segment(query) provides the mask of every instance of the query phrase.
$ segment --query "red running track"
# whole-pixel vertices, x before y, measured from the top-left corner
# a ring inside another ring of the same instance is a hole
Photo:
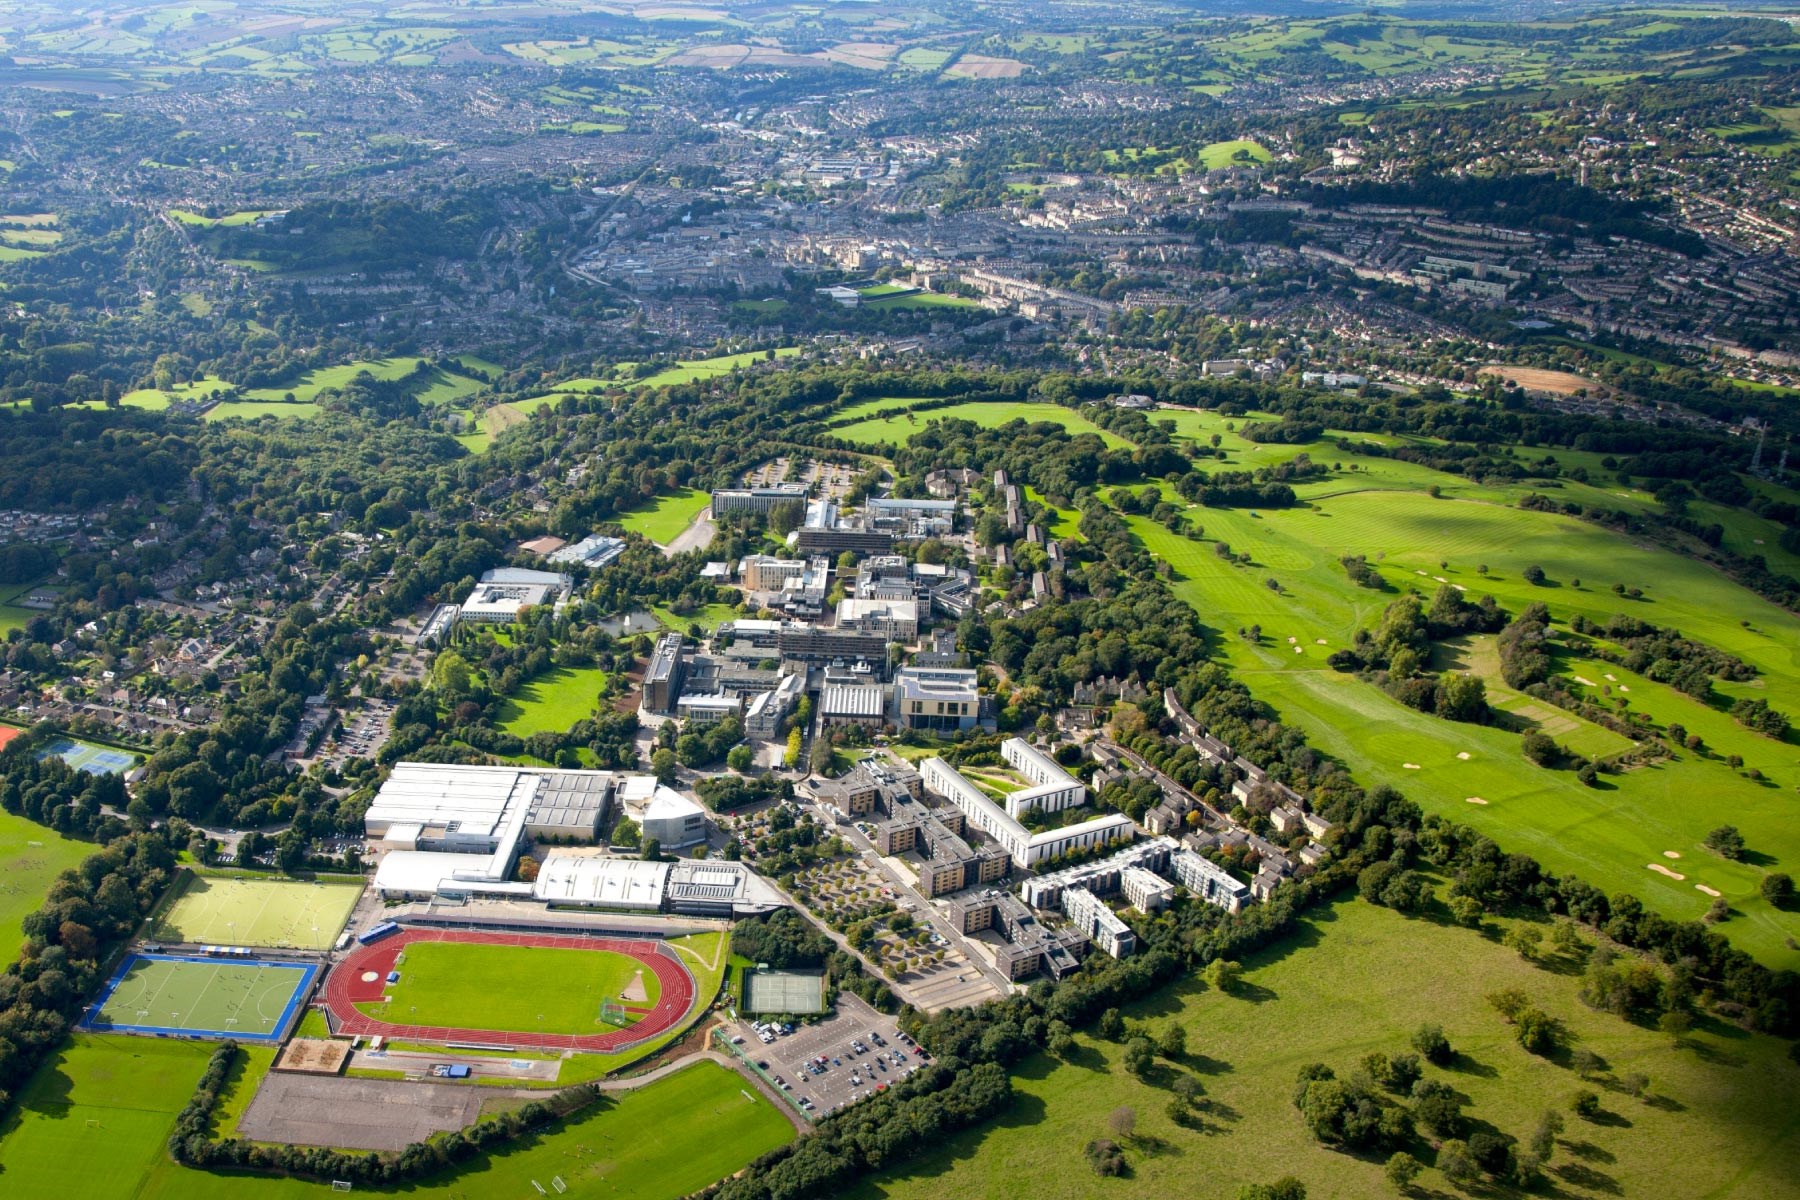
[[[671,1030],[684,1019],[696,1000],[697,986],[690,972],[662,942],[645,940],[409,927],[374,944],[360,947],[330,969],[322,993],[341,1033],[433,1042],[469,1042],[525,1048],[617,1052]],[[411,943],[445,941],[496,945],[609,951],[637,959],[653,972],[660,984],[659,1000],[652,1008],[630,1008],[642,1018],[629,1027],[592,1035],[538,1033],[408,1025],[366,1016],[355,1007],[357,1002],[381,1001],[386,977],[402,950]],[[361,976],[372,971],[378,978],[365,984]]]

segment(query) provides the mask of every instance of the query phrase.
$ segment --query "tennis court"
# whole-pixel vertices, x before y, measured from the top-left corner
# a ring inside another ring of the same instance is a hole
[[[800,1015],[823,1012],[825,1008],[825,982],[822,972],[807,972],[764,970],[747,970],[745,974],[746,984],[744,1011],[751,1014],[776,1013]]]
[[[308,994],[320,968],[314,964],[164,955],[134,954],[127,957],[79,1024],[81,1028],[96,1031],[270,1042],[279,1041]]]
[[[64,738],[51,742],[39,756],[40,760],[51,756],[60,757],[71,767],[94,775],[121,773],[129,770],[137,760],[137,756],[127,752]]]
[[[353,880],[333,881],[223,877],[188,873],[174,901],[166,906],[147,935],[151,940],[189,945],[220,945],[324,950],[332,947],[361,894],[362,884]]]

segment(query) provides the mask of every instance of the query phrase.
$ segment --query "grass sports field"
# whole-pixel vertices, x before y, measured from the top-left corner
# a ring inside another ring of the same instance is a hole
[[[575,668],[557,667],[539,676],[502,702],[498,723],[510,733],[524,738],[538,732],[565,732],[577,722],[593,715],[599,691],[606,679],[606,672],[596,668]]]
[[[710,502],[710,493],[690,488],[684,488],[679,491],[658,496],[646,506],[620,515],[619,522],[625,530],[638,533],[660,545],[669,543],[685,530]]]
[[[905,399],[879,399],[849,407],[834,415],[834,420],[856,419],[828,430],[829,435],[854,443],[873,446],[885,444],[901,445],[934,420],[953,418],[968,420],[992,429],[1019,419],[1057,424],[1073,434],[1097,433],[1109,447],[1126,447],[1130,443],[1092,424],[1077,411],[1055,404],[1036,402],[969,402],[914,412],[894,412],[907,406]]]
[[[1015,1070],[1013,1108],[984,1130],[956,1136],[895,1174],[875,1175],[853,1200],[930,1200],[947,1194],[976,1200],[1188,1197],[1231,1200],[1245,1184],[1296,1175],[1316,1198],[1381,1200],[1397,1194],[1383,1177],[1382,1158],[1333,1152],[1313,1142],[1291,1100],[1299,1067],[1320,1060],[1346,1078],[1367,1052],[1403,1053],[1420,1023],[1439,1023],[1459,1056],[1448,1069],[1426,1068],[1468,1098],[1470,1118],[1524,1140],[1546,1109],[1560,1109],[1568,1123],[1540,1194],[1754,1198],[1792,1194],[1800,1171],[1800,1078],[1778,1040],[1707,1022],[1678,1049],[1668,1036],[1589,1009],[1578,1000],[1579,966],[1571,960],[1538,967],[1476,932],[1348,900],[1310,914],[1297,933],[1246,964],[1246,987],[1228,996],[1193,982],[1180,983],[1125,1010],[1128,1022],[1159,1030],[1173,1021],[1186,1027],[1189,1055],[1177,1064],[1160,1063],[1146,1083],[1121,1065],[1123,1045],[1083,1036],[1071,1063],[1035,1055]],[[1601,1055],[1613,1080],[1638,1071],[1650,1079],[1649,1104],[1598,1081],[1584,1085],[1567,1063],[1524,1053],[1484,996],[1516,986],[1570,1031],[1574,1045]],[[1129,1176],[1098,1181],[1082,1156],[1089,1139],[1109,1136],[1108,1114],[1119,1105],[1135,1109],[1137,1136],[1125,1142]],[[1204,1131],[1177,1126],[1165,1113],[1171,1086],[1179,1075],[1194,1075],[1205,1089]],[[1568,1098],[1583,1085],[1602,1094],[1603,1117],[1591,1123],[1568,1114]],[[1460,1196],[1434,1169],[1426,1171],[1410,1195]],[[1416,1145],[1411,1151],[1429,1165],[1432,1151]]]
[[[90,1029],[270,1041],[279,1039],[319,969],[316,964],[305,964],[133,954],[125,960],[109,982],[96,1007],[85,1020]]]
[[[177,896],[155,920],[150,937],[164,942],[321,950],[329,948],[337,938],[362,891],[361,884],[352,880],[319,882],[272,878],[240,878],[188,873]]]
[[[301,1200],[330,1193],[324,1185],[297,1179],[192,1171],[170,1161],[165,1147],[176,1115],[188,1101],[214,1047],[199,1042],[78,1034],[23,1088],[16,1108],[0,1125],[0,1153],[7,1195],[64,1196],[95,1200]],[[550,1189],[552,1176],[560,1176],[573,1194],[603,1194],[631,1200],[677,1200],[793,1138],[793,1128],[775,1107],[720,1066],[703,1063],[619,1098],[587,1118],[562,1124],[511,1152],[480,1156],[453,1173],[405,1188],[405,1195],[464,1200],[505,1200],[536,1195],[531,1179]],[[251,1046],[252,1063],[221,1100],[220,1133],[229,1129],[268,1067],[268,1051]]]
[[[99,848],[64,836],[20,816],[0,811],[0,951],[9,961],[23,942],[20,921],[43,904],[52,882],[63,870],[74,867]]]
[[[96,775],[119,773],[129,770],[137,761],[137,757],[129,752],[68,738],[62,738],[49,743],[39,755],[39,759],[54,756],[60,757],[73,768]]]
[[[660,998],[660,981],[637,960],[607,951],[442,942],[416,942],[408,945],[398,965],[399,981],[387,987],[388,1002],[356,1005],[366,1015],[404,1024],[517,1032],[594,1033],[609,1029],[599,1018],[602,1002],[621,1003],[631,1008],[647,1008]],[[626,1024],[636,1019],[627,1012]]]

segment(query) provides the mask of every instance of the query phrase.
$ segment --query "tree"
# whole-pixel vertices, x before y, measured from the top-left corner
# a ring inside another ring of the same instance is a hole
[[[1693,1021],[1691,1013],[1677,1009],[1664,1012],[1658,1019],[1658,1030],[1669,1036],[1678,1046],[1692,1027]]]
[[[1235,991],[1241,981],[1243,969],[1240,963],[1233,960],[1216,959],[1206,967],[1205,980],[1212,987],[1224,993],[1230,994]]]
[[[634,848],[639,846],[641,837],[641,828],[637,822],[629,817],[625,817],[620,820],[613,830],[610,837],[610,843],[617,846]]]
[[[1503,940],[1505,946],[1516,951],[1520,957],[1528,961],[1534,958],[1543,940],[1543,933],[1533,926],[1520,924],[1515,926],[1509,930]]]
[[[651,755],[651,770],[658,782],[664,785],[671,785],[675,782],[677,771],[677,759],[673,750],[667,747],[660,747]]]
[[[520,882],[535,882],[539,874],[540,864],[536,858],[526,855],[519,858],[517,865],[517,875]]]
[[[1454,920],[1464,928],[1479,929],[1483,924],[1485,910],[1482,904],[1472,897],[1461,895],[1450,897],[1448,905]]]
[[[1110,1113],[1108,1119],[1108,1127],[1115,1136],[1128,1141],[1134,1134],[1136,1117],[1135,1110],[1129,1106],[1119,1106]]]
[[[641,860],[654,862],[661,860],[661,849],[659,840],[655,838],[646,838],[643,842],[640,855]]]
[[[741,774],[750,772],[754,766],[755,755],[752,747],[746,744],[741,744],[732,748],[727,755],[727,766],[732,770]]]
[[[1735,826],[1724,825],[1714,829],[1707,834],[1703,843],[1710,849],[1730,860],[1742,860],[1746,847],[1743,837]]]
[[[1791,876],[1785,873],[1776,872],[1765,875],[1760,885],[1760,890],[1765,901],[1775,908],[1784,908],[1793,901],[1795,893],[1795,885]]]
[[[1467,1143],[1456,1139],[1449,1139],[1440,1146],[1437,1157],[1437,1167],[1450,1182],[1459,1186],[1465,1186],[1480,1179],[1481,1170]]]
[[[1408,1192],[1413,1182],[1423,1170],[1423,1164],[1410,1154],[1404,1151],[1398,1151],[1389,1158],[1384,1169],[1384,1173],[1389,1183],[1402,1193]]]
[[[1148,1074],[1154,1066],[1155,1046],[1147,1036],[1138,1035],[1132,1037],[1126,1044],[1122,1058],[1123,1065],[1131,1073],[1141,1078]]]
[[[1585,1119],[1592,1119],[1600,1112],[1600,1099],[1597,1093],[1588,1089],[1582,1089],[1575,1092],[1570,1101],[1571,1110],[1577,1115]]]
[[[1547,576],[1540,566],[1533,564],[1525,568],[1522,572],[1522,577],[1529,583],[1535,586],[1544,584]]]
[[[1307,1190],[1303,1182],[1292,1176],[1287,1176],[1268,1184],[1252,1184],[1243,1186],[1239,1191],[1238,1200],[1306,1200]]]
[[[1553,1110],[1546,1110],[1542,1115],[1529,1141],[1529,1148],[1541,1163],[1549,1161],[1554,1152],[1557,1136],[1564,1130],[1564,1123],[1560,1113]]]
[[[1125,1034],[1125,1024],[1122,1016],[1117,1008],[1107,1008],[1099,1017],[1096,1026],[1097,1035],[1109,1041],[1119,1041]]]
[[[1552,766],[1560,757],[1560,751],[1556,743],[1549,737],[1536,731],[1525,733],[1521,740],[1521,750],[1528,759],[1539,766]]]
[[[1519,1012],[1515,1019],[1515,1036],[1519,1045],[1530,1053],[1544,1055],[1554,1049],[1560,1034],[1560,1027],[1557,1021],[1537,1007],[1527,1007]]]
[[[1446,1036],[1440,1026],[1433,1024],[1424,1024],[1413,1035],[1411,1045],[1429,1061],[1438,1066],[1445,1066],[1454,1059],[1454,1052]]]
[[[1125,1173],[1127,1166],[1122,1150],[1117,1144],[1107,1139],[1097,1139],[1088,1143],[1084,1152],[1094,1172],[1103,1177],[1115,1177]]]
[[[1157,1043],[1157,1051],[1164,1059],[1179,1060],[1186,1055],[1186,1036],[1184,1028],[1178,1024],[1170,1023],[1159,1035]]]

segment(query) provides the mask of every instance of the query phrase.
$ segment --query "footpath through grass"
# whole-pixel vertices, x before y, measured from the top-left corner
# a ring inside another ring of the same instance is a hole
[[[420,941],[407,947],[397,968],[401,979],[388,987],[389,1002],[357,1005],[367,1015],[402,1024],[516,1032],[584,1034],[603,1033],[612,1028],[598,1020],[602,1004],[609,1001],[647,1008],[660,998],[660,984],[652,972],[636,959],[608,951]],[[639,990],[641,998],[624,999],[631,990]]]
[[[1668,1037],[1583,1006],[1575,961],[1533,966],[1481,934],[1348,900],[1309,915],[1299,933],[1247,963],[1246,986],[1234,996],[1192,982],[1174,985],[1125,1011],[1154,1032],[1174,1021],[1185,1027],[1190,1054],[1177,1064],[1160,1063],[1146,1083],[1123,1068],[1122,1045],[1082,1036],[1072,1063],[1037,1054],[1021,1066],[1012,1110],[984,1130],[958,1136],[849,1194],[853,1198],[1012,1200],[1233,1198],[1242,1185],[1294,1174],[1315,1198],[1384,1200],[1396,1194],[1382,1175],[1382,1160],[1334,1152],[1315,1143],[1291,1101],[1298,1068],[1322,1061],[1346,1078],[1367,1052],[1407,1053],[1412,1032],[1424,1022],[1440,1024],[1459,1055],[1450,1068],[1425,1071],[1469,1098],[1468,1116],[1523,1140],[1546,1108],[1562,1111],[1568,1125],[1550,1164],[1551,1187],[1539,1194],[1742,1198],[1791,1196],[1800,1173],[1800,1073],[1786,1058],[1786,1042],[1707,1022],[1678,1049]],[[1648,1104],[1600,1081],[1583,1082],[1566,1062],[1527,1055],[1484,996],[1516,986],[1608,1064],[1607,1080],[1641,1071],[1650,1079]],[[1091,1139],[1111,1136],[1107,1116],[1120,1105],[1135,1110],[1137,1135],[1125,1143],[1130,1175],[1101,1181],[1089,1169],[1081,1149]],[[1180,1127],[1165,1113],[1173,1082],[1181,1074],[1197,1077],[1209,1101],[1201,1130]],[[1568,1099],[1582,1086],[1602,1092],[1603,1117],[1590,1123],[1568,1113]],[[1440,1174],[1428,1169],[1416,1194],[1459,1195]],[[1429,1164],[1433,1153],[1421,1144],[1411,1151]]]

